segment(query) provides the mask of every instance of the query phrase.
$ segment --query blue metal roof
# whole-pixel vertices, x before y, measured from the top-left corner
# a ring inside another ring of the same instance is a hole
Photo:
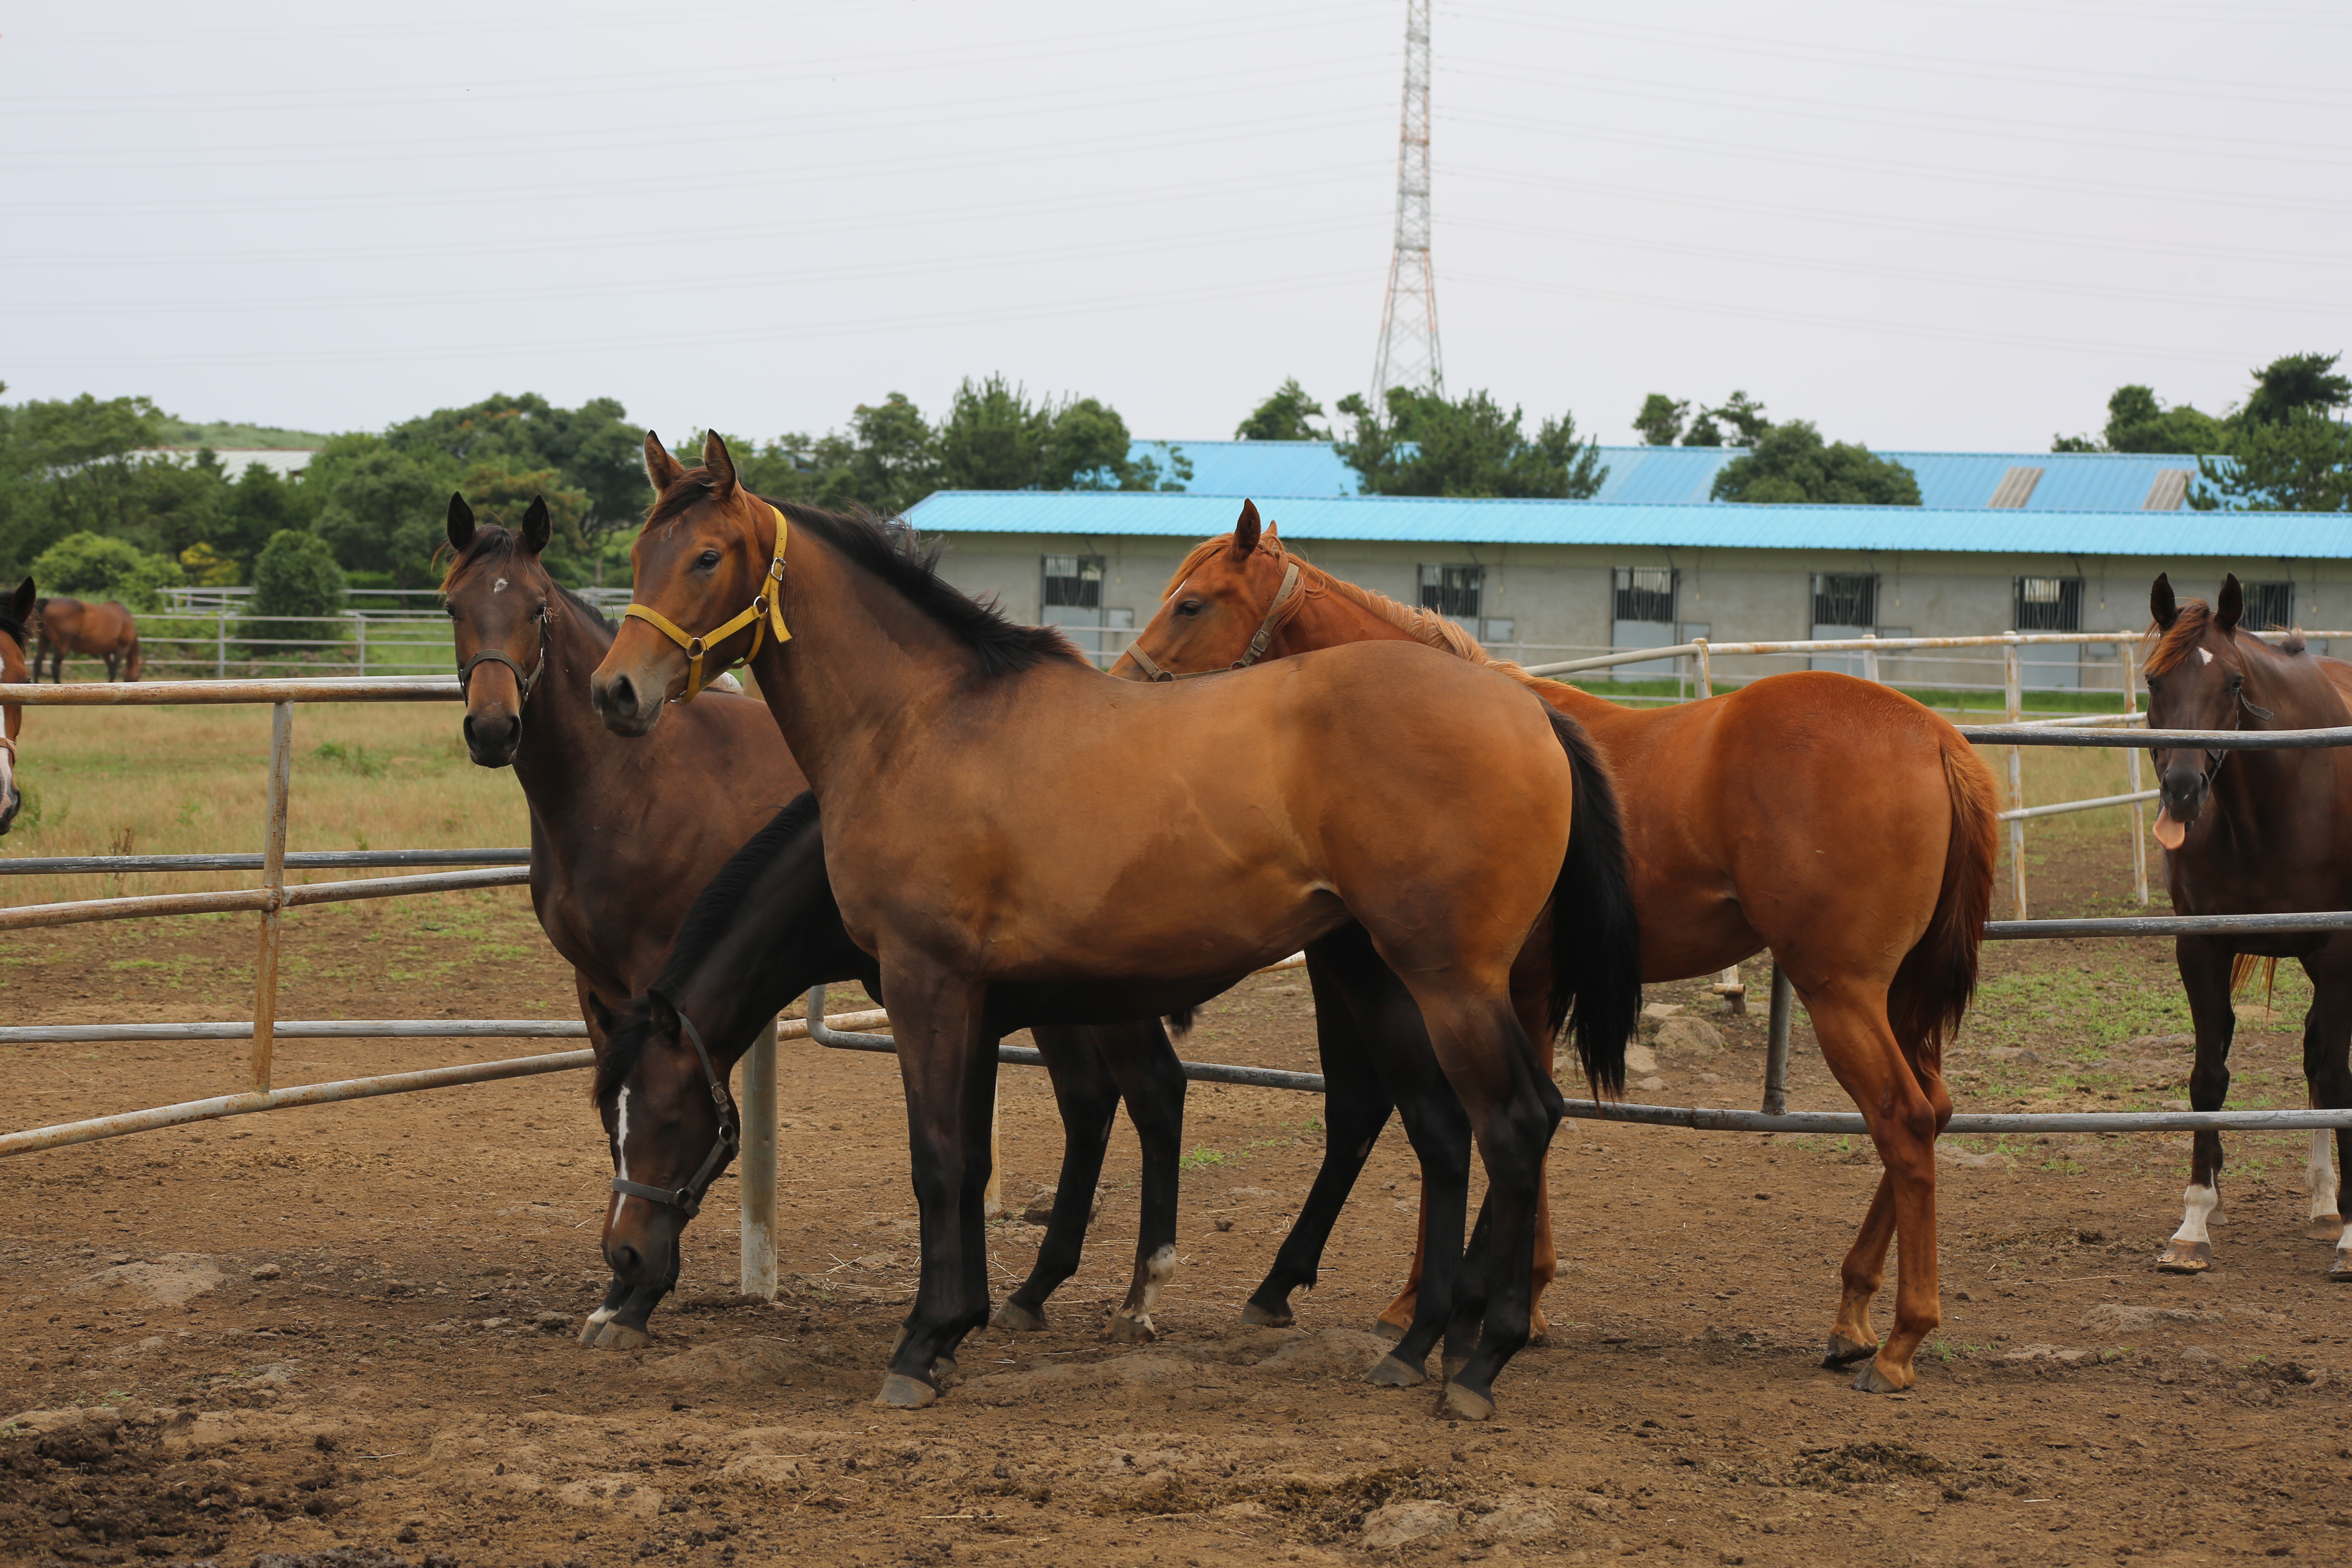
[[[1460,544],[1528,544],[2281,558],[2352,558],[2352,513],[2284,513],[1774,505],[1664,504],[1480,499],[1263,496],[1259,508],[1289,539]],[[907,514],[918,530],[938,533],[1012,533],[1197,540],[1230,531],[1239,506],[1234,496],[1137,492],[941,491],[927,498]]]
[[[2142,510],[2162,470],[2184,471],[2194,481],[2198,463],[2193,456],[2141,454],[1887,452],[1879,454],[1909,467],[1918,480],[1925,508],[1986,509],[2013,467],[2042,471],[2021,510]],[[1174,447],[1194,466],[1185,493],[1268,498],[1353,496],[1359,492],[1359,478],[1328,442],[1185,441],[1133,443],[1129,458],[1153,458],[1166,471],[1168,447]],[[1603,502],[1706,504],[1716,474],[1742,453],[1739,447],[1601,447],[1600,456],[1608,471],[1596,500]]]

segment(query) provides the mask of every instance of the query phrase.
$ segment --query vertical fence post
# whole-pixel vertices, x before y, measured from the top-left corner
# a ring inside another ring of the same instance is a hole
[[[1877,635],[1874,632],[1864,633],[1862,639],[1865,645],[1862,657],[1862,679],[1874,683],[1880,681],[1879,654],[1874,646]]]
[[[2147,851],[2147,833],[2143,803],[2135,802],[2129,806],[2135,893],[2137,902],[2144,907],[2150,905]],[[2137,712],[2137,645],[2130,640],[2121,641],[2124,693],[2124,710],[2126,714]],[[2128,793],[2137,794],[2142,790],[2141,750],[2134,747],[2126,752]]]
[[[262,913],[257,971],[251,1061],[252,1086],[257,1094],[270,1089],[276,1005],[290,776],[292,710],[290,702],[281,701],[273,704],[271,752],[268,790],[268,817],[264,851],[263,885],[270,899]]]
[[[357,674],[363,679],[367,674],[367,618],[364,613],[354,611],[353,616],[356,623]]]
[[[216,679],[226,679],[226,628],[228,622],[228,610],[224,603],[216,609]]]
[[[1782,1115],[1786,1111],[1788,1067],[1792,1019],[1793,995],[1790,981],[1775,959],[1772,968],[1767,1060],[1762,1111],[1770,1115]]]
[[[1697,645],[1696,657],[1696,693],[1699,699],[1705,700],[1712,697],[1711,659],[1707,638],[1702,637],[1694,639]]]
[[[2004,649],[2004,672],[2007,722],[2016,724],[2022,719],[2021,652],[2015,633],[2011,633]],[[2027,889],[2023,860],[2024,827],[2022,819],[2012,819],[2009,825],[2015,919],[2027,920]],[[2021,748],[2011,746],[2007,750],[2011,809],[2021,809],[2026,805],[2022,783]]]
[[[775,1021],[771,1019],[742,1060],[739,1104],[741,1135],[740,1160],[740,1294],[773,1300],[778,1284],[775,1237],[778,1163],[778,1100]]]

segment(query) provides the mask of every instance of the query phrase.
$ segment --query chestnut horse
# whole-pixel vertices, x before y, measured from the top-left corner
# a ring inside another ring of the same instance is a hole
[[[28,621],[36,603],[34,581],[29,577],[22,582],[5,604],[0,604],[0,683],[19,684],[31,682],[24,655],[30,639]],[[21,704],[0,706],[0,835],[7,832],[21,807],[22,799],[15,771],[22,717]]]
[[[132,614],[118,601],[92,604],[72,598],[56,597],[37,602],[38,645],[33,668],[37,679],[43,658],[50,659],[51,680],[62,683],[62,664],[68,651],[105,658],[109,679],[138,680],[142,662],[140,641]]]
[[[2243,594],[2235,575],[2226,576],[2214,605],[2178,601],[2166,575],[2158,576],[2151,593],[2154,646],[2144,661],[2149,690],[2148,729],[2161,799],[2156,828],[2175,912],[2185,915],[2280,913],[2352,909],[2352,753],[2342,748],[2219,752],[2159,745],[2162,730],[2291,730],[2352,726],[2352,664],[2309,654],[2298,634],[2274,647],[2241,630]],[[2227,1058],[2234,1029],[2233,984],[2263,959],[2295,958],[2313,982],[2314,1000],[2305,1024],[2304,1070],[2313,1107],[2352,1108],[2352,932],[2179,936],[2175,956],[2192,1014],[2196,1043],[2189,1102],[2200,1112],[2222,1109],[2230,1082]],[[2202,1273],[2214,1260],[2207,1226],[2219,1216],[2222,1137],[2213,1130],[2192,1133],[2192,1168],[2181,1225],[2156,1262],[2166,1272]],[[2314,1130],[2306,1165],[2309,1237],[2335,1246],[2328,1279],[2352,1283],[2352,1230],[2345,1226],[2342,1188],[2325,1130]],[[2347,1172],[2352,1172],[2352,1129],[2335,1132]]]
[[[1015,626],[946,584],[904,528],[767,502],[742,489],[724,443],[711,436],[692,475],[647,437],[648,467],[667,482],[632,552],[637,599],[592,687],[599,710],[616,731],[641,735],[716,662],[744,658],[822,805],[825,858],[848,933],[878,959],[906,1085],[923,1256],[920,1289],[881,1393],[886,1404],[920,1406],[938,1397],[931,1369],[989,1316],[982,1194],[1002,1017],[1139,1018],[1187,1007],[1354,920],[1411,993],[1473,1129],[1490,1189],[1463,1279],[1481,1302],[1477,1338],[1440,1403],[1459,1417],[1491,1415],[1495,1377],[1527,1340],[1539,1165],[1562,1104],[1533,1039],[1553,1034],[1572,1004],[1587,1072],[1613,1088],[1637,1001],[1632,912],[1579,832],[1578,738],[1511,682],[1419,647],[1348,647],[1202,688],[1138,688],[1107,680],[1055,629]],[[1434,1244],[1424,1294],[1452,1288]],[[1548,914],[1551,942],[1530,944]]]
[[[1949,723],[1893,689],[1831,672],[1774,676],[1708,700],[1660,709],[1632,710],[1494,659],[1454,623],[1340,580],[1290,553],[1246,502],[1235,531],[1195,546],[1170,583],[1163,605],[1110,671],[1131,679],[1165,679],[1376,639],[1422,644],[1516,678],[1584,727],[1617,777],[1642,934],[1642,978],[1652,983],[1715,973],[1769,947],[1806,1005],[1828,1064],[1864,1114],[1885,1169],[1843,1271],[1843,1292],[1824,1364],[1864,1363],[1853,1386],[1879,1393],[1912,1386],[1916,1348],[1939,1323],[1933,1142],[1952,1110],[1940,1073],[1941,1048],[1971,997],[1993,873],[1995,787],[1989,773]],[[1870,1323],[1891,1235],[1899,1240],[1895,1327],[1882,1345]],[[1381,1319],[1391,1329],[1412,1312],[1412,1281]],[[1237,684],[1221,679],[1200,684],[1210,693]]]
[[[552,946],[573,967],[580,1005],[604,1076],[619,1082],[643,1050],[648,992],[659,989],[671,1041],[680,1010],[698,1017],[727,1073],[770,1018],[814,984],[875,979],[873,963],[848,941],[826,881],[813,808],[784,834],[774,795],[808,801],[800,773],[765,708],[743,696],[709,690],[647,741],[619,740],[592,712],[587,677],[609,648],[614,630],[596,609],[556,583],[540,560],[552,531],[544,500],[533,500],[518,531],[479,523],[461,495],[452,495],[446,525],[454,557],[442,584],[465,692],[463,738],[478,765],[512,767],[530,813],[533,909]],[[1064,1185],[1079,1195],[1057,1205],[1038,1270],[1018,1297],[1038,1327],[1045,1300],[1076,1265],[1114,1109],[1126,1084],[1160,1086],[1128,1101],[1145,1148],[1144,1211],[1134,1285],[1110,1329],[1114,1339],[1149,1340],[1151,1305],[1173,1259],[1184,1082],[1174,1053],[1156,1018],[1108,1028],[1039,1029],[1070,1140]],[[582,1343],[625,1351],[648,1343],[647,1319],[677,1279],[679,1215],[672,1226],[647,1239],[582,1327]],[[759,971],[756,983],[738,975],[720,1018],[706,949]],[[755,874],[770,881],[756,923],[745,924],[740,884]],[[717,899],[721,912],[697,930],[688,914]],[[614,1046],[615,1028],[625,1012],[635,1031]],[[714,925],[737,927],[729,943],[716,949]],[[612,1134],[610,1089],[601,1097]]]

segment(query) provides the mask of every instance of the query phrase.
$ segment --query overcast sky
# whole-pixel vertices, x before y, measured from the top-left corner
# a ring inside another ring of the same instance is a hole
[[[329,429],[370,427],[497,391],[614,397],[666,434],[709,425],[754,437],[828,427],[892,389],[936,414],[961,377],[999,370],[1036,391],[1104,397],[1144,437],[1218,438],[1287,374],[1328,403],[1369,380],[1392,229],[1403,2],[1145,5],[1040,0],[833,0],[762,5],[414,0],[401,5],[80,4],[0,6],[0,372],[13,398],[144,393],[175,414]],[[1874,447],[2024,450],[2098,425],[2119,382],[2218,410],[2273,355],[2351,344],[2352,10],[2320,0],[2018,0],[1896,4],[1441,0],[1435,16],[1434,248],[1446,379],[1621,443],[1645,392],[1713,401],[1735,388]]]

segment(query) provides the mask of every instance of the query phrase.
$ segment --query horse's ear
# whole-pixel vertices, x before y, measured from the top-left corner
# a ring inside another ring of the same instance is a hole
[[[709,493],[713,500],[724,503],[733,499],[738,484],[736,470],[725,443],[715,430],[706,431],[703,451],[703,466],[708,474]]]
[[[2226,574],[2217,600],[2215,625],[2225,637],[2231,633],[2240,622],[2244,608],[2242,588],[2233,574]]]
[[[535,496],[523,519],[521,536],[522,548],[527,554],[536,558],[544,549],[551,538],[551,521],[543,496]]]
[[[461,556],[472,542],[476,530],[476,516],[460,493],[453,492],[447,511],[446,529],[449,543]]]
[[[644,441],[645,466],[649,481],[657,496],[665,492],[671,484],[683,476],[685,470],[682,465],[667,451],[655,433],[648,429]]]
[[[21,624],[29,625],[37,601],[34,578],[27,576],[16,589],[11,601],[11,615]]]
[[[2152,586],[2150,603],[2154,622],[2159,630],[2168,631],[2178,620],[2179,607],[2168,574],[2159,573]]]
[[[1259,542],[1261,531],[1261,519],[1253,500],[1245,500],[1234,532],[1234,548],[1236,554],[1246,555],[1255,549]]]

